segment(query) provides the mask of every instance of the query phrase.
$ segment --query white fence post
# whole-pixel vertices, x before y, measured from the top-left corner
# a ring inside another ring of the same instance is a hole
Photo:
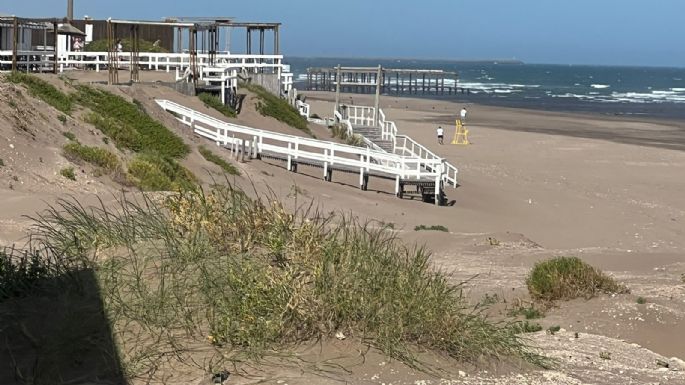
[[[324,180],[328,181],[328,150],[326,149],[324,149],[324,155],[323,170]]]
[[[435,198],[435,205],[438,206],[440,205],[440,191],[441,177],[439,173],[436,177],[435,182],[435,192],[434,190]]]
[[[291,153],[292,149],[292,145],[289,141],[288,144],[288,148],[287,163],[287,167],[288,171],[292,171],[292,157]]]
[[[360,154],[360,160],[361,164],[360,171],[360,189],[363,185],[364,173],[364,155],[362,154]]]
[[[228,123],[167,100],[156,100],[162,109],[173,112],[184,124],[192,126],[195,133],[225,146],[231,142],[230,152],[243,162],[246,157],[259,159],[265,145],[269,152],[282,155],[288,162],[288,171],[297,172],[298,161],[301,156],[304,160],[322,161],[324,179],[331,181],[332,167],[335,163],[350,167],[359,167],[361,190],[367,190],[370,172],[388,174],[395,180],[395,193],[402,195],[402,180],[413,179],[425,181],[435,180],[436,186],[434,193],[439,204],[441,198],[445,181],[456,186],[456,178],[458,170],[441,158],[437,157],[424,147],[405,136],[395,137],[393,150],[402,154],[391,154],[367,148],[363,149],[347,145],[270,132]],[[265,137],[270,142],[266,146],[263,142]],[[300,151],[300,144],[304,145],[304,150]],[[251,137],[251,141],[240,137]],[[409,143],[412,147],[406,148]]]

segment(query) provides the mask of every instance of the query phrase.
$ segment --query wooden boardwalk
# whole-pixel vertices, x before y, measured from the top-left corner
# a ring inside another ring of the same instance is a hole
[[[395,194],[399,197],[413,193],[408,186],[415,186],[417,191],[421,193],[423,200],[440,204],[444,203],[444,181],[449,171],[442,159],[436,158],[423,159],[415,156],[404,156],[371,149],[284,134],[228,123],[167,100],[157,100],[158,104],[165,110],[173,112],[181,123],[190,126],[195,134],[202,136],[229,150],[237,157],[257,159],[264,158],[275,159],[286,162],[288,171],[296,172],[299,165],[322,168],[324,181],[332,181],[334,171],[359,174],[359,185],[362,190],[367,190],[369,178],[372,177],[395,181]]]

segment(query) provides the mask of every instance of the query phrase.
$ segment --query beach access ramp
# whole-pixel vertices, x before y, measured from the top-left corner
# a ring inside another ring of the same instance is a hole
[[[267,158],[285,161],[289,171],[297,172],[298,166],[308,166],[322,169],[322,178],[326,181],[331,182],[334,172],[354,173],[359,175],[359,188],[367,191],[369,177],[393,180],[395,184],[395,195],[401,198],[415,194],[420,195],[423,201],[444,205],[446,201],[444,190],[444,175],[447,171],[444,160],[439,158],[427,158],[389,153],[385,151],[290,135],[229,123],[171,101],[158,99],[157,103],[160,107],[174,115],[179,122],[190,127],[195,134],[207,138],[228,151],[236,158],[259,159]]]

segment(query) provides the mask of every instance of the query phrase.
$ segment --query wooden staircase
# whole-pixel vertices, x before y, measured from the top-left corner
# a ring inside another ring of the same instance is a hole
[[[353,128],[355,134],[358,134],[366,138],[377,145],[385,151],[389,153],[394,153],[394,145],[393,141],[389,140],[383,140],[381,135],[381,131],[379,127],[367,126],[358,126],[354,125]]]

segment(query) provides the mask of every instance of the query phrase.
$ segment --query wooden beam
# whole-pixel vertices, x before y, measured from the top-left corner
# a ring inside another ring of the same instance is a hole
[[[18,24],[18,20],[15,16],[13,22],[13,44],[12,65],[12,71],[16,71],[18,70],[17,66],[18,44],[18,30],[19,32]]]
[[[374,121],[374,125],[378,126],[379,124],[379,116],[380,102],[381,80],[382,68],[379,64],[376,75],[376,85],[375,104]]]

